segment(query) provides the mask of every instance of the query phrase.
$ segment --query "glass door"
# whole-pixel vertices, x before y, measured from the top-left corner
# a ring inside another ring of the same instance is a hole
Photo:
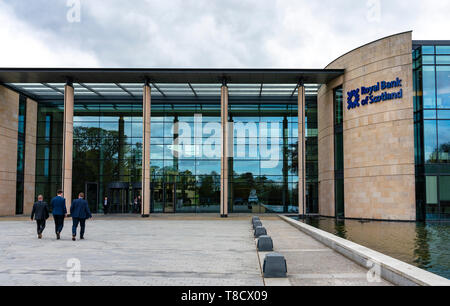
[[[164,187],[163,189],[164,184],[160,182],[152,182],[151,185],[151,195],[152,193],[151,200],[151,205],[152,213],[163,213],[164,211]]]
[[[111,189],[110,192],[111,195],[110,198],[112,201],[111,213],[122,214],[126,214],[130,212],[130,208],[128,202],[128,190],[124,189]]]

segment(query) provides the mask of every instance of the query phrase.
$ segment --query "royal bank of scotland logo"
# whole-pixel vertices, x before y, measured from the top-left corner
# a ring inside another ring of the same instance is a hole
[[[348,105],[348,110],[353,109],[360,106],[360,95],[359,93],[360,89],[358,89],[350,91],[347,93],[348,97],[347,101]]]

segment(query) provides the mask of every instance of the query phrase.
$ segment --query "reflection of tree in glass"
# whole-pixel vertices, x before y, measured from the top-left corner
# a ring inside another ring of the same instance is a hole
[[[288,149],[288,157],[292,162],[289,166],[289,170],[294,174],[298,174],[298,142],[294,144],[291,144]]]
[[[119,132],[115,131],[110,131],[99,128],[79,127],[74,127],[74,147],[73,171],[74,193],[82,191],[86,182],[99,182],[102,175],[105,183],[121,180],[120,173],[121,167],[123,171],[122,175],[132,176],[136,180],[140,177],[142,149],[140,143],[133,146],[128,153],[123,144],[126,143],[126,137],[119,142]],[[120,146],[122,143],[122,152],[120,152]],[[125,158],[129,154],[131,158]]]
[[[235,205],[244,204],[248,203],[249,198],[253,190],[257,191],[256,192],[256,196],[259,202],[258,204],[275,205],[283,205],[282,195],[283,193],[283,185],[267,178],[266,176],[258,177],[254,177],[253,173],[245,173],[237,177],[235,173],[234,184],[234,199]]]
[[[450,149],[450,142],[449,142],[442,144],[431,153],[427,161],[428,162],[436,162],[439,156],[439,160],[443,162],[447,162],[450,161],[450,155],[449,157]]]
[[[220,198],[220,177],[217,173],[213,171],[210,176],[204,176],[199,179],[199,185],[198,189],[199,199],[199,205],[213,205],[217,203]]]
[[[177,186],[178,189],[181,190],[181,195],[183,202],[184,205],[187,206],[194,204],[192,199],[195,194],[195,177],[191,171],[190,170],[186,170],[186,171],[180,173],[179,179],[179,183]]]

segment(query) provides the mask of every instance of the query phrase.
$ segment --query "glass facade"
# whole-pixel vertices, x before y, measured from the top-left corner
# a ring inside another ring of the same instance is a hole
[[[156,97],[152,102],[151,133],[151,208],[153,213],[220,213],[221,130],[220,97],[213,97],[200,101],[191,97],[188,101],[163,102]],[[271,99],[274,103],[262,102],[246,102],[246,98],[229,98],[229,122],[233,128],[233,153],[229,160],[229,213],[298,212],[298,123],[297,96],[281,100]],[[138,102],[121,103],[109,101],[93,103],[76,100],[74,110],[73,179],[73,199],[80,192],[85,192],[92,212],[102,212],[102,199],[107,195],[112,203],[111,213],[133,213],[133,203],[141,195],[142,149],[142,104]],[[38,131],[36,185],[36,194],[43,194],[48,201],[61,186],[63,129],[63,102],[39,104],[38,113]],[[306,171],[307,205],[308,213],[318,213],[317,100],[316,95],[308,95],[306,101],[306,146],[307,158]]]
[[[450,197],[447,192],[450,188],[450,59],[450,46],[421,46],[413,51],[414,75],[414,86],[415,90],[414,103],[416,176],[417,216],[418,220],[437,220],[450,218]]]
[[[334,154],[335,176],[335,216],[338,218],[345,218],[344,190],[344,159],[343,126],[343,110],[344,105],[343,100],[343,87],[337,87],[334,91]]]
[[[203,212],[220,213],[220,164],[221,160],[220,107],[220,101],[215,104],[152,104],[151,150],[152,211],[159,213],[198,213]]]
[[[318,186],[319,184],[318,177],[318,117],[317,96],[307,96],[305,106],[306,139],[306,205],[306,214],[319,214]]]
[[[298,119],[297,104],[231,104],[229,109],[230,119],[234,126],[234,154],[229,163],[230,175],[230,200],[229,204],[232,212],[251,212],[255,213],[274,212],[298,212],[298,179],[296,158],[298,149]]]
[[[20,94],[19,100],[18,123],[18,135],[17,158],[16,186],[16,214],[18,215],[23,214],[24,210],[24,181],[25,159],[25,146],[26,124],[26,98]]]
[[[61,188],[63,140],[63,103],[42,104],[38,104],[37,125],[36,165],[36,195],[42,194],[49,204],[52,197],[56,196],[57,190]]]

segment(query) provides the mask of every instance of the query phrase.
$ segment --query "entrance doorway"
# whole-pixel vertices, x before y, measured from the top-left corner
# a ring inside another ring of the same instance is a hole
[[[183,206],[183,193],[177,187],[177,183],[159,182],[152,182],[151,185],[151,202],[152,213],[173,213],[182,212]]]
[[[132,185],[132,189],[131,200],[133,204],[132,211],[132,212],[136,214],[141,213],[142,208],[140,204],[142,203],[142,183],[133,183]],[[135,202],[139,203],[137,204],[139,205],[135,205]],[[141,201],[137,200],[139,199],[140,196]]]
[[[111,207],[109,212],[119,214],[126,214],[131,212],[131,206],[129,202],[129,183],[118,182],[116,183],[112,183],[108,185],[108,198],[111,199]]]

